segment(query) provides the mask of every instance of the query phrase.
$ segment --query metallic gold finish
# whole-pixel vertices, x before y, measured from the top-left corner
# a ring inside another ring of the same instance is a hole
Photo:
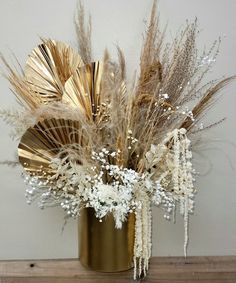
[[[64,89],[64,84],[68,79],[75,71],[79,67],[83,66],[83,62],[81,58],[76,51],[66,44],[58,41],[48,40],[44,40],[42,44],[35,48],[29,56],[26,64],[25,71],[25,77],[30,87],[33,91],[41,96],[43,103],[47,103],[53,101],[61,99]]]
[[[62,98],[62,101],[69,103],[71,106],[78,107],[89,119],[94,120],[98,111],[98,107],[100,104],[101,88],[101,84],[103,72],[103,63],[99,62],[93,62],[77,69],[75,73],[69,78],[65,84],[65,91]]]
[[[18,148],[18,152],[19,160],[22,165],[27,172],[31,174],[41,175],[42,169],[45,173],[49,174],[53,171],[49,166],[51,160],[60,150],[62,145],[76,143],[81,144],[81,138],[82,132],[80,129],[81,127],[79,122],[75,121],[60,119],[56,119],[47,119],[43,121],[39,122],[33,127],[29,128],[22,137],[19,144]]]
[[[83,265],[96,271],[107,272],[115,272],[127,270],[133,267],[133,254],[135,223],[135,218],[134,214],[129,214],[127,221],[123,223],[122,229],[116,229],[113,215],[108,215],[101,223],[95,216],[93,208],[86,208],[81,211],[81,214],[79,220],[79,256],[80,260]]]

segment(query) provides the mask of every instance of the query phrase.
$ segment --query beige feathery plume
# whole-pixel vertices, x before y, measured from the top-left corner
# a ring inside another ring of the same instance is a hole
[[[218,96],[221,90],[225,87],[236,78],[236,76],[231,76],[219,82],[209,89],[206,93],[195,106],[192,111],[194,119],[195,120],[191,120],[188,116],[181,125],[180,128],[184,128],[189,131],[190,131],[196,122],[200,120],[202,116],[208,109],[210,107],[216,102],[216,96]]]
[[[75,17],[75,27],[77,36],[78,46],[78,50],[85,64],[91,63],[92,59],[92,50],[91,37],[92,27],[91,20],[91,16],[89,15],[88,23],[86,26],[85,18],[85,14],[84,7],[81,1],[79,1],[77,7],[77,11]]]

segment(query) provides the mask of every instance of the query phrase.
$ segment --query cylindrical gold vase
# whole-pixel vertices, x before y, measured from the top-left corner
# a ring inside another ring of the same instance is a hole
[[[81,262],[84,266],[96,271],[105,272],[115,272],[127,270],[133,267],[133,256],[134,234],[134,229],[135,219],[134,214],[130,214],[126,222],[124,222],[121,229],[116,229],[113,215],[106,216],[101,223],[95,216],[94,210],[91,208],[82,209],[79,221],[79,257]]]

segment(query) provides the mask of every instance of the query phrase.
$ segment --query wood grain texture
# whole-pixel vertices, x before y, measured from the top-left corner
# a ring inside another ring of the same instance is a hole
[[[110,273],[99,273],[88,270],[81,266],[80,262],[76,259],[66,260],[44,260],[10,261],[0,261],[0,283],[86,283],[129,283],[133,282],[166,283],[185,283],[189,282],[212,283],[236,283],[236,256],[224,256],[222,257],[187,257],[186,259],[182,257],[155,257],[151,259],[150,268],[148,275],[145,279],[136,281],[132,280],[133,273],[132,270],[125,272],[108,274]]]

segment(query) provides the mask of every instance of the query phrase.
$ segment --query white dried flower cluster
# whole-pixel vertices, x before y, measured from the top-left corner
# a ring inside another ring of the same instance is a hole
[[[186,135],[186,129],[177,129],[167,134],[167,136],[160,145],[152,145],[150,149],[146,154],[145,169],[144,173],[139,173],[134,170],[117,165],[116,159],[119,158],[120,151],[110,151],[104,147],[98,152],[92,151],[91,156],[92,164],[83,165],[79,163],[73,155],[67,155],[62,158],[60,155],[51,160],[51,166],[52,173],[48,176],[36,176],[24,175],[25,181],[32,187],[26,190],[26,195],[29,203],[39,198],[39,205],[42,209],[47,206],[61,206],[69,216],[75,217],[79,215],[81,209],[85,207],[92,207],[95,211],[96,216],[101,221],[107,214],[112,213],[114,217],[117,228],[121,228],[129,213],[135,213],[136,218],[135,227],[134,262],[134,277],[146,273],[151,252],[151,205],[153,204],[162,208],[165,212],[164,217],[169,220],[175,209],[176,202],[180,202],[180,213],[184,216],[185,224],[185,254],[188,240],[188,214],[192,212],[194,204],[193,171],[191,162],[192,156],[190,148],[190,142]]]
[[[97,167],[93,167],[94,175],[89,176],[89,181],[91,185],[91,189],[87,190],[84,195],[84,201],[86,201],[86,207],[94,207],[97,217],[101,219],[109,213],[113,213],[115,219],[116,227],[121,229],[122,223],[126,220],[128,213],[133,212],[138,204],[135,200],[134,195],[135,189],[139,183],[143,179],[138,173],[131,169],[124,168],[117,165],[113,165],[109,163],[109,156],[115,158],[120,152],[110,152],[106,149],[102,149],[102,151],[98,153],[94,152],[92,154],[92,158],[97,163]],[[97,170],[99,167],[99,171]]]
[[[188,110],[190,109],[186,106],[185,105],[184,109],[179,107],[180,106],[176,106],[176,108],[175,112],[185,117],[186,117],[190,118],[193,123],[195,120],[192,110]]]

